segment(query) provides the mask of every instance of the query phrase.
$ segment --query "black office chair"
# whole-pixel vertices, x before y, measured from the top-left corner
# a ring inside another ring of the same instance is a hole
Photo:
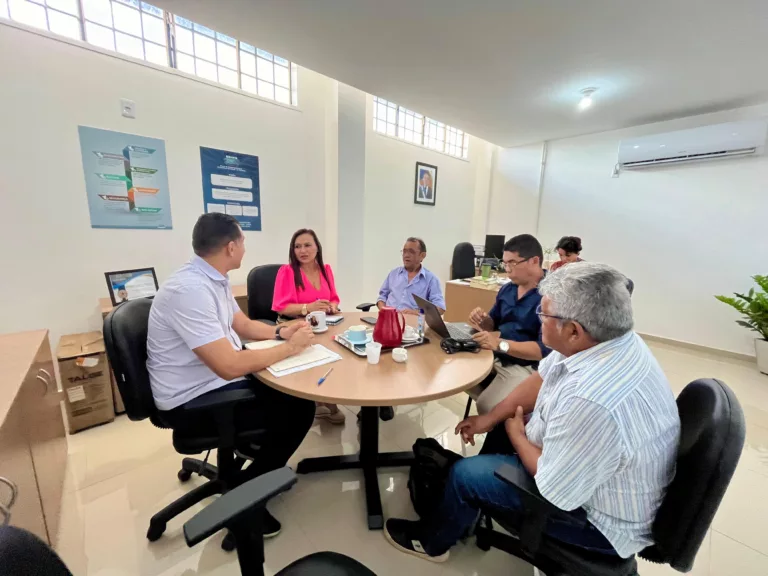
[[[268,500],[280,493],[289,489],[297,482],[296,475],[291,469],[284,467],[249,481],[222,496],[197,514],[183,526],[186,543],[191,547],[206,539],[221,529],[226,528],[234,535],[241,573],[245,575],[263,575],[264,556],[262,530],[262,514]],[[320,552],[301,558],[279,572],[277,576],[375,576],[375,574],[358,562],[344,555],[332,552]]]
[[[681,431],[675,476],[666,493],[652,525],[653,545],[640,552],[641,557],[655,563],[668,564],[677,571],[686,572],[692,568],[696,554],[704,539],[736,468],[745,441],[745,422],[743,412],[735,395],[723,382],[713,379],[699,379],[686,386],[676,400],[681,421]],[[524,516],[510,517],[496,511],[484,510],[476,531],[478,545],[483,551],[495,546],[531,563],[549,576],[633,576],[637,574],[637,565],[634,556],[628,559],[591,552],[561,543],[542,534],[548,517],[563,513],[539,495],[534,481],[518,468],[505,465],[495,471],[497,477],[516,487],[525,503]],[[493,531],[491,517],[495,520],[518,539]]]
[[[215,436],[198,435],[188,431],[173,430],[173,445],[178,453],[188,455],[207,452],[205,459],[184,458],[178,476],[180,482],[187,482],[195,472],[209,481],[193,489],[154,515],[147,532],[147,537],[151,542],[159,539],[164,532],[168,521],[209,496],[225,493],[243,481],[238,479],[246,460],[235,455],[235,448],[241,446],[249,447],[263,435],[263,430],[236,432],[234,425],[234,411],[238,403],[255,398],[249,389],[213,392],[194,399],[183,405],[184,409],[207,420],[212,419],[216,421],[218,429]],[[155,405],[146,366],[148,321],[152,300],[146,298],[126,302],[114,308],[104,320],[103,331],[106,350],[129,418],[134,421],[149,419],[158,428],[171,428]],[[209,465],[208,456],[211,449],[217,449],[217,466]],[[221,546],[226,550],[234,549],[234,539],[227,536]]]
[[[295,473],[287,468],[282,468],[249,481],[222,496],[205,508],[184,524],[184,535],[188,546],[192,547],[223,528],[228,528],[235,539],[241,573],[245,576],[256,576],[263,575],[264,554],[262,532],[262,516],[265,505],[274,496],[289,489],[296,481]],[[73,576],[53,550],[39,538],[24,530],[10,526],[0,527],[0,564],[3,576]],[[352,558],[333,552],[318,552],[300,559],[278,572],[276,576],[376,576],[370,570]]]
[[[456,245],[453,252],[452,263],[452,271],[451,280],[460,279],[471,278],[475,276],[475,250],[472,244],[467,242],[463,242]]]
[[[247,293],[248,313],[249,319],[263,321],[269,324],[275,324],[278,318],[278,314],[272,310],[272,307],[276,277],[281,265],[277,264],[268,264],[254,267],[249,273],[247,279]]]

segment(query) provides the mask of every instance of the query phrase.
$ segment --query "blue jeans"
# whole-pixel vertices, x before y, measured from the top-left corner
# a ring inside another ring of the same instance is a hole
[[[484,448],[480,455],[459,460],[452,468],[442,503],[436,515],[425,522],[422,543],[429,554],[438,556],[451,548],[468,530],[476,520],[479,509],[495,509],[503,512],[520,513],[524,511],[523,503],[517,489],[495,476],[494,471],[504,463],[523,469],[523,465],[509,442],[503,423],[488,435]],[[587,549],[608,554],[617,554],[610,543],[587,519],[583,509],[565,513],[573,518],[573,522],[563,519],[550,519],[545,530],[546,534],[557,540]],[[486,445],[491,450],[507,453],[486,453]]]

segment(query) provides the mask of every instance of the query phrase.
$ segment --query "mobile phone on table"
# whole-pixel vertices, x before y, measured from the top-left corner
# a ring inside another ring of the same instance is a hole
[[[377,320],[377,318],[372,316],[361,317],[361,321],[371,325],[375,325]]]

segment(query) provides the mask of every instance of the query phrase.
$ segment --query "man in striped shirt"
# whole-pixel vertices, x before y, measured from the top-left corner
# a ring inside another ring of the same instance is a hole
[[[520,467],[532,475],[542,496],[569,514],[576,522],[550,521],[545,532],[554,539],[600,553],[630,557],[652,543],[651,528],[655,514],[674,475],[680,424],[674,396],[662,371],[643,341],[632,331],[633,319],[626,277],[606,265],[585,262],[572,264],[547,276],[540,285],[543,342],[553,350],[534,372],[488,414],[467,418],[455,428],[465,441],[474,444],[474,435],[489,432],[480,455],[461,460],[453,466],[442,504],[436,516],[419,522],[389,519],[384,534],[397,549],[438,563],[447,559],[450,547],[469,529],[480,507],[514,511],[523,507],[517,490],[494,476],[494,472],[503,462]],[[524,413],[531,416],[525,425]]]

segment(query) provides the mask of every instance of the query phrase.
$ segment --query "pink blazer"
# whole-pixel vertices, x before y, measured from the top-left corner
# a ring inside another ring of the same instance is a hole
[[[279,270],[276,278],[272,309],[277,312],[282,310],[289,304],[310,304],[318,300],[327,300],[338,305],[340,301],[336,290],[334,278],[330,265],[326,264],[325,269],[328,281],[320,274],[321,285],[319,290],[315,289],[305,273],[301,271],[304,286],[303,290],[295,288],[294,273],[290,265],[283,265]]]

